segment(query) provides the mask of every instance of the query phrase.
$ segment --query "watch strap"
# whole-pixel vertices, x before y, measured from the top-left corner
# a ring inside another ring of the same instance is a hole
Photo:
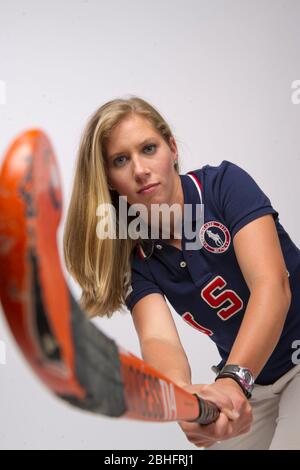
[[[241,388],[243,392],[248,399],[252,396],[250,392],[244,387],[239,379],[239,377],[233,373],[224,371],[224,372],[221,371],[217,376],[215,379],[215,381],[222,378],[230,378],[234,380]]]

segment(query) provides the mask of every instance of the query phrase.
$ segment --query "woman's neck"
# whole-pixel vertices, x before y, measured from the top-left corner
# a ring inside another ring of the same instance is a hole
[[[180,176],[176,173],[174,188],[174,192],[169,203],[169,207],[174,205],[179,206],[179,211],[176,210],[171,212],[168,218],[169,223],[169,227],[162,227],[163,222],[162,218],[162,214],[160,212],[160,216],[159,233],[161,239],[165,231],[169,240],[177,240],[181,238],[182,232],[182,226],[184,214],[184,196]]]

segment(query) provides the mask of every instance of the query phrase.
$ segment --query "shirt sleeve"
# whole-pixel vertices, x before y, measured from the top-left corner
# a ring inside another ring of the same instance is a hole
[[[146,260],[139,260],[134,256],[131,266],[131,284],[128,290],[127,295],[125,299],[125,303],[129,311],[131,312],[136,303],[141,299],[149,294],[154,293],[158,293],[164,296],[163,292],[154,280]]]
[[[233,237],[243,226],[260,217],[268,214],[272,214],[275,221],[279,214],[272,206],[270,200],[250,175],[244,170],[237,165],[225,160],[224,160],[219,167],[220,170],[217,178],[217,182],[215,188],[219,196],[219,201],[221,209],[229,229]]]

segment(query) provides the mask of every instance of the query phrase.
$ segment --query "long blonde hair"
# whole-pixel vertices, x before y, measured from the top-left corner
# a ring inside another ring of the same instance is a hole
[[[71,199],[67,214],[63,240],[64,257],[67,269],[73,278],[78,282],[82,289],[80,303],[82,307],[90,317],[98,315],[111,317],[114,312],[123,308],[131,277],[130,258],[133,249],[138,241],[130,238],[125,239],[99,238],[96,232],[97,222],[96,211],[99,204],[112,204],[118,215],[118,192],[109,189],[105,168],[106,150],[105,146],[112,130],[126,117],[131,114],[137,114],[147,119],[160,134],[169,145],[169,140],[173,135],[167,123],[157,110],[147,102],[137,96],[132,96],[128,99],[122,98],[115,99],[104,104],[91,116],[82,135],[78,152]],[[179,173],[178,162],[174,168]]]

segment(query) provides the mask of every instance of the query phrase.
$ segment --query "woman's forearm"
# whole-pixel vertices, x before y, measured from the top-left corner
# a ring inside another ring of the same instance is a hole
[[[169,378],[174,381],[177,385],[182,386],[191,383],[191,371],[185,351],[181,348],[178,347],[167,341],[155,338],[152,338],[145,341],[141,344],[141,351],[143,359],[150,365]]]
[[[250,296],[245,315],[238,334],[234,343],[227,361],[228,364],[238,364],[242,366],[247,367],[253,372],[255,378],[258,376],[277,344],[280,337],[291,301],[289,287],[283,286],[277,282],[265,281],[254,288]]]

